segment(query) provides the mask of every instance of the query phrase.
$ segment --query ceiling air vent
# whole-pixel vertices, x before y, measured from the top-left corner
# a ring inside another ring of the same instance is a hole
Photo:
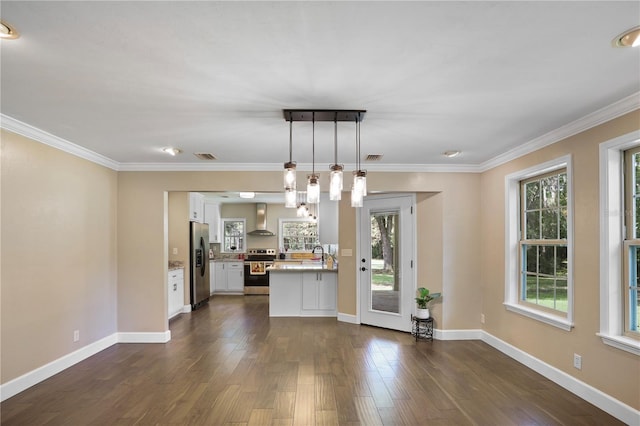
[[[207,153],[194,153],[194,154],[198,159],[203,160],[217,160],[217,159],[213,154]]]
[[[370,154],[366,156],[365,161],[380,161],[383,156],[382,154]]]

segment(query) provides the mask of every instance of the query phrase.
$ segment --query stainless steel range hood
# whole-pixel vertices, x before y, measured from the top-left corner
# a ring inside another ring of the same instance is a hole
[[[266,203],[256,203],[256,229],[248,233],[248,235],[257,236],[274,236],[274,233],[266,229],[267,218],[266,215],[266,207],[267,207]]]

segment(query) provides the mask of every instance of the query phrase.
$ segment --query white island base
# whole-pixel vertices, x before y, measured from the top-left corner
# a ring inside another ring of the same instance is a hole
[[[337,270],[326,269],[318,270],[296,270],[286,269],[282,270],[272,269],[270,275],[269,316],[274,317],[288,317],[297,316],[320,317],[337,317]]]

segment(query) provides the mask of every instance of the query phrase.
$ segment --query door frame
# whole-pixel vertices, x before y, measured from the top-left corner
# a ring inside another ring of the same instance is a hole
[[[367,196],[366,199],[384,199],[404,197],[410,197],[412,209],[411,220],[414,230],[412,241],[408,244],[411,248],[411,256],[413,263],[411,274],[414,284],[412,289],[414,293],[417,289],[417,266],[416,262],[417,256],[417,230],[416,193],[390,192],[391,193],[372,194]],[[359,267],[360,265],[359,258],[360,260],[364,251],[362,246],[361,225],[361,213],[359,210],[356,215],[356,259],[355,263],[356,269],[356,320],[357,324],[362,324],[361,319],[361,283]],[[415,304],[410,312],[415,313]],[[411,324],[408,324],[410,332]]]

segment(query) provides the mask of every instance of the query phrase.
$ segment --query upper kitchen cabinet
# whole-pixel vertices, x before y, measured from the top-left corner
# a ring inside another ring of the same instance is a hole
[[[338,235],[338,220],[339,222],[338,206],[338,202],[329,201],[327,196],[327,200],[319,203],[318,225],[319,241],[323,244],[337,244],[339,240]]]
[[[205,223],[204,218],[204,195],[200,193],[190,192],[189,195],[189,205],[190,207],[189,220],[200,223]]]
[[[204,221],[209,224],[209,243],[221,243],[220,228],[220,220],[221,216],[220,211],[220,204],[206,201],[204,205]]]

